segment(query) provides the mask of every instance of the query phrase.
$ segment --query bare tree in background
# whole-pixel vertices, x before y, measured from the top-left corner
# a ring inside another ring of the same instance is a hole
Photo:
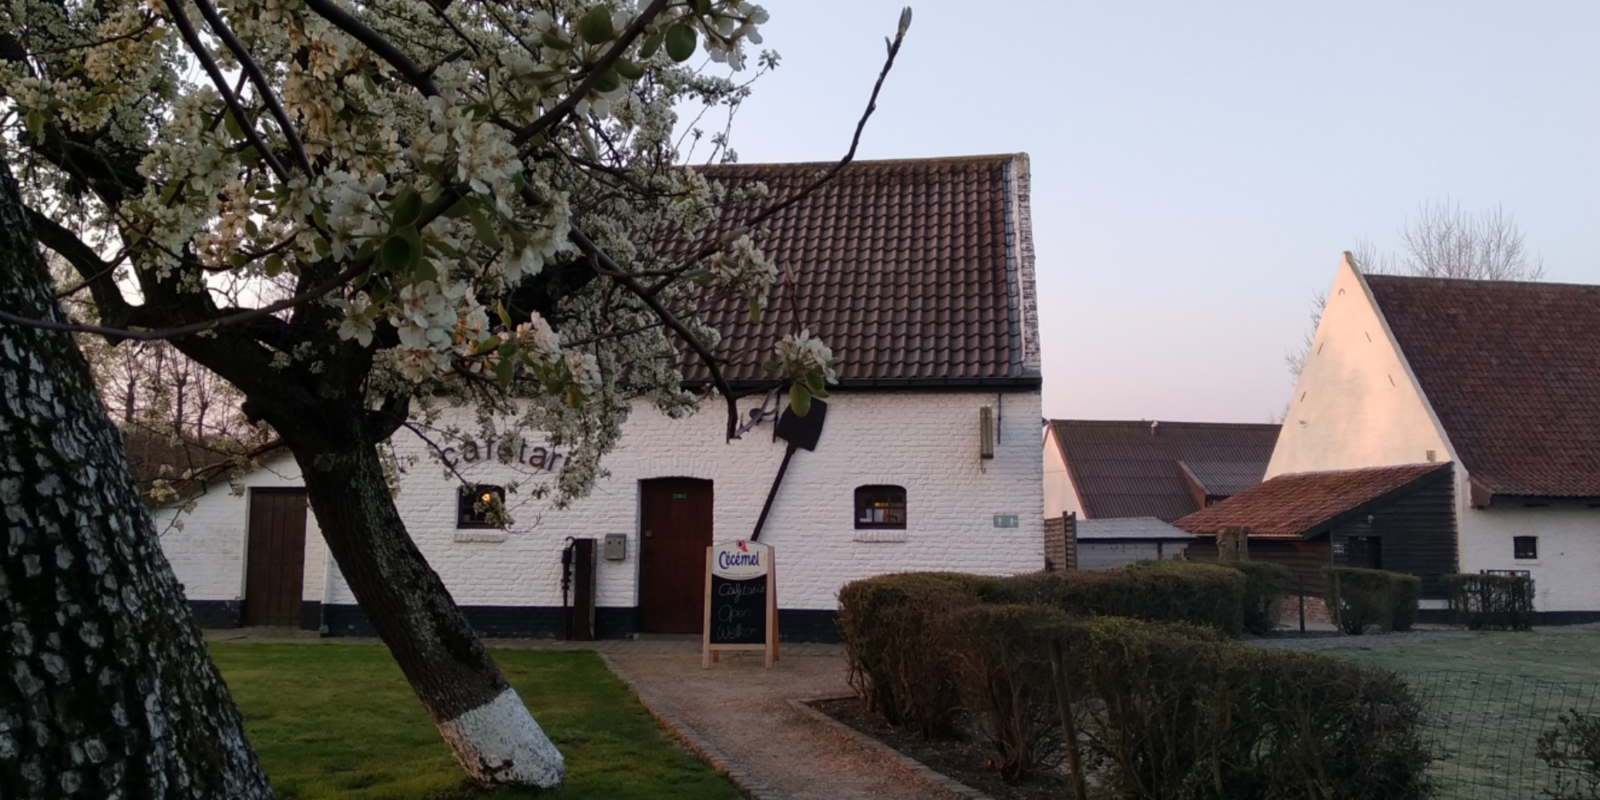
[[[1446,201],[1420,204],[1417,216],[1400,229],[1403,253],[1381,252],[1368,240],[1361,240],[1351,252],[1356,267],[1364,273],[1481,280],[1536,281],[1544,277],[1542,257],[1529,254],[1524,243],[1524,235],[1511,215],[1498,206],[1477,214],[1465,212],[1457,204]],[[1297,380],[1302,370],[1327,299],[1325,292],[1319,292],[1312,298],[1311,325],[1299,348],[1285,357],[1291,376]]]
[[[176,500],[175,485],[187,481],[203,482],[228,472],[242,473],[253,467],[252,456],[276,438],[268,426],[251,423],[240,410],[244,395],[222,378],[187,357],[165,340],[114,342],[98,335],[76,334],[75,339],[88,364],[91,376],[113,423],[121,430],[140,495],[158,503]],[[70,319],[97,324],[103,322],[95,305],[73,268],[53,253],[46,254],[57,299]],[[262,295],[273,301],[291,295],[290,288],[267,278],[250,287],[227,294],[238,303]]]
[[[1465,213],[1457,203],[1440,202],[1420,205],[1416,220],[1409,220],[1400,231],[1404,253],[1381,253],[1368,241],[1362,240],[1352,252],[1360,269],[1365,273],[1482,280],[1533,281],[1541,279],[1544,273],[1542,259],[1527,252],[1522,232],[1511,215],[1498,206],[1478,214]]]

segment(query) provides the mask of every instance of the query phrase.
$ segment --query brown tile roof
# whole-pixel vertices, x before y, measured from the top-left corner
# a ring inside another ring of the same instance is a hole
[[[1364,506],[1396,493],[1403,493],[1424,477],[1449,468],[1449,463],[1431,463],[1414,465],[1280,475],[1219,503],[1176,520],[1174,526],[1196,534],[1213,535],[1225,527],[1248,527],[1252,537],[1281,538],[1299,538],[1316,533],[1348,515],[1362,511]]]
[[[1038,356],[1025,154],[852,163],[821,190],[771,219],[756,238],[766,254],[795,277],[792,299],[781,277],[760,324],[751,324],[745,302],[729,297],[701,298],[700,311],[724,336],[715,354],[726,359],[726,377],[734,382],[768,380],[761,366],[781,336],[807,328],[833,349],[841,383],[997,384],[1007,382],[1038,383]],[[770,204],[802,189],[831,164],[740,164],[699,168],[705,176],[726,185],[731,206],[691,244],[681,243],[659,247],[665,257],[680,256],[737,227]],[[736,199],[738,186],[764,181],[770,200]],[[686,381],[706,380],[709,374],[691,357],[683,370]]]
[[[1207,494],[1220,497],[1261,481],[1280,430],[1276,424],[1191,423],[1182,422],[1053,420],[1050,424],[1087,518],[1152,517],[1169,522],[1197,510],[1202,506],[1185,477],[1185,467],[1193,474],[1207,477],[1218,486],[1206,485]]]
[[[1493,494],[1560,497],[1600,497],[1600,286],[1438,279],[1372,275],[1365,278],[1383,315],[1474,485]]]

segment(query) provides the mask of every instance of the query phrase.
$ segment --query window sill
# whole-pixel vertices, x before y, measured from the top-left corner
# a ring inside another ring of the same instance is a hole
[[[906,529],[855,529],[852,541],[864,543],[899,543],[908,541]]]
[[[507,532],[502,529],[462,529],[454,532],[453,541],[459,543],[500,543],[506,541],[508,537]]]

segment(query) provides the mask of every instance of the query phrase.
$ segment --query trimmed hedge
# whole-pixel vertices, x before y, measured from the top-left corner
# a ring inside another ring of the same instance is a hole
[[[979,605],[978,588],[999,579],[956,573],[904,573],[851,582],[840,589],[837,621],[846,649],[849,683],[870,709],[893,724],[914,726],[926,737],[948,732],[958,702],[946,651],[939,638],[942,619],[954,611]]]
[[[1530,630],[1535,617],[1534,599],[1536,587],[1530,575],[1456,574],[1444,576],[1444,580],[1456,621],[1472,630],[1493,629]]]
[[[1426,770],[1431,758],[1423,744],[1421,707],[1395,674],[1319,654],[1258,648],[1204,637],[1171,625],[1149,625],[1130,620],[1104,619],[1089,624],[1087,643],[1072,650],[1079,655],[1075,668],[1092,703],[1085,704],[1087,738],[1108,768],[1103,780],[1114,796],[1132,798],[1239,798],[1243,800],[1298,800],[1302,798],[1424,798],[1431,789]]]
[[[1013,781],[1032,769],[1056,767],[1063,753],[1060,718],[1057,712],[1055,682],[1049,657],[1049,642],[1065,638],[1071,624],[1066,613],[1046,605],[988,605],[961,609],[947,618],[943,631],[957,692],[972,729],[994,749],[993,763],[1003,780]]]
[[[986,603],[1051,605],[1077,617],[1120,616],[1152,621],[1181,622],[1211,627],[1235,637],[1242,633],[1247,581],[1241,571],[1214,564],[1169,560],[1136,562],[1108,570],[1037,573],[992,581],[979,590]]]
[[[1057,764],[1065,749],[1049,652],[1051,641],[1062,642],[1080,751],[1098,773],[1094,781],[1122,798],[1239,798],[1254,800],[1420,798],[1426,796],[1428,754],[1420,742],[1421,711],[1395,674],[1320,655],[1251,647],[1228,640],[1218,627],[1103,616],[1083,621],[1062,610],[1074,604],[1102,613],[1118,604],[1165,612],[1177,607],[1172,600],[1139,603],[1127,598],[1135,588],[1164,588],[1179,595],[1242,594],[1243,574],[1228,567],[1142,565],[1100,573],[1037,574],[1003,579],[945,573],[901,574],[853,582],[841,590],[839,618],[847,649],[851,684],[870,707],[893,723],[917,726],[925,735],[952,734],[961,722],[989,743],[1003,779]]]
[[[1289,569],[1281,565],[1267,562],[1243,560],[1230,562],[1217,562],[1223,566],[1243,572],[1246,580],[1243,602],[1243,630],[1255,635],[1269,635],[1277,631],[1278,623],[1278,601],[1288,586],[1290,575]]]
[[[1227,640],[1211,628],[1108,617],[1079,622],[1048,606],[975,606],[952,613],[943,626],[958,693],[972,727],[993,749],[993,762],[1005,780],[1059,764],[1063,752],[1056,685],[1048,658],[1051,639],[1062,641],[1083,763],[1098,765],[1094,781],[1112,797],[1155,800],[1167,798],[1276,800],[1424,798],[1430,790],[1426,769],[1431,759],[1423,745],[1421,708],[1395,674],[1323,655],[1252,647]]]
[[[1383,632],[1410,630],[1416,619],[1421,593],[1421,579],[1417,576],[1389,571],[1347,567],[1330,567],[1323,569],[1327,579],[1327,604],[1336,625],[1347,634],[1360,635],[1370,626],[1376,626]]]

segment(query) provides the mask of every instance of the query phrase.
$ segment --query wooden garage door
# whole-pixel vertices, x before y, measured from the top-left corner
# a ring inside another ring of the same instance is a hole
[[[246,572],[246,584],[243,612],[244,624],[251,626],[300,626],[306,526],[307,493],[300,489],[252,489],[251,493]]]
[[[679,478],[641,481],[641,515],[639,585],[639,625],[641,631],[653,633],[700,633],[703,625],[706,558],[706,548],[712,543],[713,493],[711,481]]]

